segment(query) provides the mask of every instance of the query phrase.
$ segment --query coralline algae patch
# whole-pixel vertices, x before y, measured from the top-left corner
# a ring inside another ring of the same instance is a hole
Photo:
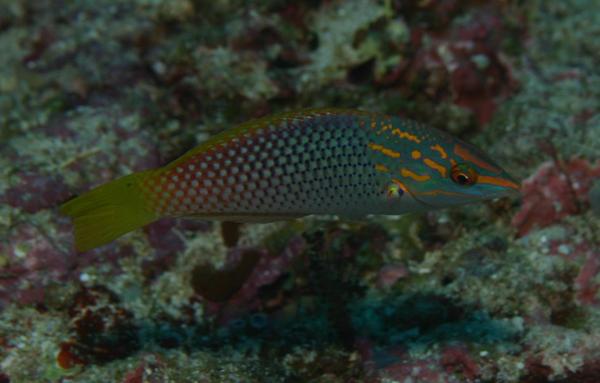
[[[590,204],[590,190],[594,182],[600,178],[600,164],[593,165],[583,159],[573,159],[569,161],[547,162],[542,164],[531,177],[524,180],[522,190],[523,198],[521,210],[514,216],[512,224],[517,228],[519,235],[523,235],[536,227],[543,227],[558,222],[561,218],[571,215],[580,213],[589,208]]]
[[[50,208],[55,206],[70,196],[68,187],[60,176],[56,176],[28,173],[18,175],[20,179],[16,185],[8,188],[4,194],[5,203],[13,207],[19,208],[28,213],[34,213],[41,210]]]
[[[379,2],[364,0],[295,3],[267,2],[255,5],[234,1],[197,2],[136,0],[67,3],[0,4],[0,270],[0,382],[220,382],[224,381],[431,382],[598,382],[600,375],[600,220],[598,214],[598,106],[597,45],[598,11],[587,1],[482,4],[465,1]],[[482,133],[471,138],[524,178],[522,202],[503,201],[396,219],[375,219],[365,224],[313,218],[267,225],[238,225],[174,219],[161,220],[101,248],[77,255],[72,249],[72,226],[55,208],[71,196],[115,177],[168,162],[210,135],[250,117],[305,106],[343,106],[405,115],[458,134]]]
[[[471,14],[464,23],[451,24],[446,17],[460,12],[461,6],[459,2],[430,2],[421,6],[403,4],[398,6],[410,16],[416,19],[431,17],[429,21],[435,26],[431,29],[415,27],[411,30],[406,45],[416,52],[408,59],[403,59],[390,71],[382,76],[378,81],[385,86],[393,85],[412,97],[426,97],[436,100],[450,100],[454,104],[469,111],[480,126],[490,121],[500,101],[512,93],[518,85],[513,77],[510,63],[505,60],[501,52],[501,44],[512,44],[511,40],[520,38],[522,31],[506,18],[501,18],[493,7],[484,7]],[[520,18],[516,13],[513,17]]]

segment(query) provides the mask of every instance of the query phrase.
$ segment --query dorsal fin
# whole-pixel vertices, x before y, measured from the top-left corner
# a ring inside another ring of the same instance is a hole
[[[285,112],[254,119],[240,124],[233,128],[224,131],[213,136],[187,152],[177,159],[164,167],[165,171],[171,169],[186,161],[191,157],[197,154],[211,149],[216,146],[224,144],[235,138],[248,133],[251,134],[257,130],[266,126],[273,125],[278,125],[287,120],[297,120],[329,115],[341,115],[364,116],[372,115],[366,111],[338,108],[311,108]]]

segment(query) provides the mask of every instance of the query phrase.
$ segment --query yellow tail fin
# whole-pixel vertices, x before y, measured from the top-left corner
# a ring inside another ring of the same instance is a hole
[[[71,217],[74,225],[75,239],[75,246],[78,251],[86,251],[107,243],[128,232],[152,222],[159,217],[147,203],[140,187],[140,181],[153,171],[151,170],[125,176],[102,185],[67,202],[60,207],[60,212]]]

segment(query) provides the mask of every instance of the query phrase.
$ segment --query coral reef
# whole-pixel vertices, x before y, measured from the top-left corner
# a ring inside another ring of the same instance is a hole
[[[0,1],[0,352],[0,382],[408,382],[600,382],[600,106],[599,44],[600,4],[584,0],[487,2],[444,0],[413,1],[342,0],[301,2],[220,0],[209,2],[188,0]],[[217,132],[244,120],[277,111],[310,106],[344,106],[411,117],[474,141],[523,180],[522,201],[504,200],[396,218],[375,217],[359,224],[322,216],[259,226],[165,218],[93,251],[77,254],[72,247],[72,227],[56,208],[72,196],[118,176],[164,164]]]
[[[521,210],[513,217],[513,225],[518,229],[519,235],[523,235],[530,231],[534,226],[544,227],[555,223],[564,217],[582,212],[590,206],[589,195],[592,182],[600,177],[600,165],[593,167],[587,161],[580,159],[574,159],[566,163],[556,162],[547,162],[542,164],[535,174],[523,181],[523,202]]]

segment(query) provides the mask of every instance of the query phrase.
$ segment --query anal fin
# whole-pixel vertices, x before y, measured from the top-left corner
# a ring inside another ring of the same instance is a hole
[[[306,214],[270,214],[260,215],[249,213],[204,213],[200,214],[188,215],[184,217],[208,220],[225,221],[239,223],[269,223],[273,222],[297,219],[306,216]]]

